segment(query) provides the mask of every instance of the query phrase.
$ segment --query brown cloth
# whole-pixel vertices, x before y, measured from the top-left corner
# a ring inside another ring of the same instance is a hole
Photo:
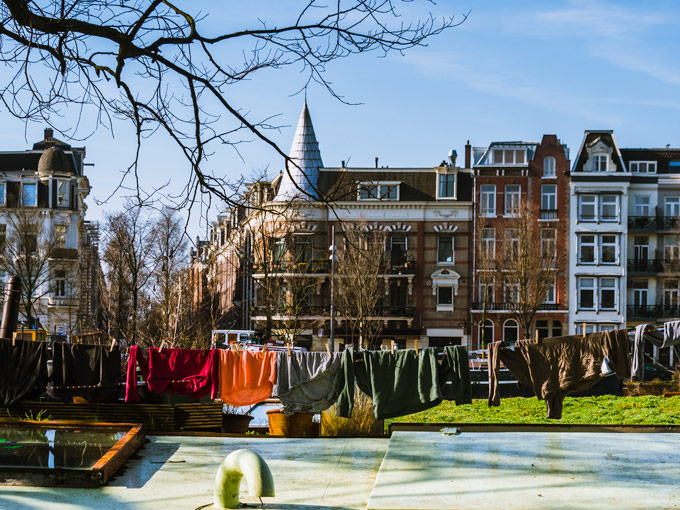
[[[546,401],[548,419],[561,419],[563,398],[568,394],[586,390],[595,385],[606,373],[602,372],[603,362],[607,356],[610,369],[621,379],[630,378],[631,368],[629,353],[629,342],[626,329],[595,333],[584,337],[576,335],[550,338],[539,341],[531,340],[521,340],[516,342],[514,351],[499,341],[489,345],[489,406],[500,406],[500,398],[498,384],[498,372],[501,361],[520,382],[533,390],[538,399]]]

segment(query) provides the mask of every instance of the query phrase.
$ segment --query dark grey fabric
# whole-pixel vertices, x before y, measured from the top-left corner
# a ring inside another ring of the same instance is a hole
[[[0,339],[0,398],[4,406],[10,406],[22,399],[33,398],[45,392],[47,384],[47,343],[41,342],[16,340],[14,347],[11,340],[5,339]]]
[[[341,366],[341,353],[328,354],[323,352],[278,352],[277,356],[276,381],[272,390],[272,395],[278,397],[283,405],[283,411],[287,416],[296,412],[317,413],[327,409],[335,403],[343,385],[343,380]]]
[[[114,347],[112,351],[108,346],[60,343],[54,343],[53,348],[53,370],[52,374],[53,386],[52,396],[68,400],[74,396],[80,396],[94,402],[101,401],[117,401],[121,380],[121,357],[119,347]]]
[[[669,321],[664,324],[664,329],[663,342],[661,346],[662,348],[675,346],[680,344],[680,321]]]
[[[453,400],[458,405],[468,404],[472,402],[471,387],[469,365],[469,360],[466,347],[462,346],[446,346],[444,349],[444,357],[442,361],[440,373],[440,380],[442,397],[447,400]],[[450,386],[446,383],[450,381]]]

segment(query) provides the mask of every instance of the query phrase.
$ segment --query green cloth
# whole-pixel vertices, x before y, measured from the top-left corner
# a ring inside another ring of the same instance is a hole
[[[442,385],[442,395],[445,400],[454,400],[457,405],[470,404],[472,401],[469,362],[467,348],[463,346],[446,346],[444,350],[444,357],[440,374],[440,381]],[[451,388],[443,384],[450,379],[451,382]]]
[[[439,367],[437,361],[437,352],[435,348],[421,349],[417,355],[414,350],[400,350],[394,353],[387,351],[355,351],[350,348],[343,352],[342,367],[345,378],[344,385],[337,402],[337,416],[350,418],[354,402],[354,388],[355,382],[361,391],[373,399],[375,419],[390,418],[419,412],[438,405],[442,400],[439,384]]]

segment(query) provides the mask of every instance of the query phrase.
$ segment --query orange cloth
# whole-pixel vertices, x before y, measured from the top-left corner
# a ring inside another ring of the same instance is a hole
[[[223,402],[235,406],[247,406],[263,401],[271,396],[272,388],[276,378],[276,352],[270,351],[261,352],[251,351],[245,351],[219,350],[219,397]]]

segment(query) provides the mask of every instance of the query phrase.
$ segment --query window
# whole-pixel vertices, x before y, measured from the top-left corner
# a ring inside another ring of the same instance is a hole
[[[636,173],[655,173],[657,170],[657,161],[631,161],[629,165],[630,167],[630,171]]]
[[[599,308],[605,310],[611,310],[616,308],[616,278],[600,278],[600,299]]]
[[[4,250],[6,241],[6,232],[7,228],[6,224],[0,224],[0,250]]]
[[[454,173],[439,174],[439,198],[455,198],[455,177],[456,177]]]
[[[634,198],[634,216],[639,217],[645,217],[649,216],[650,210],[650,196],[642,195],[636,195]]]
[[[284,269],[286,265],[286,242],[285,238],[274,238],[273,241],[273,247],[272,260],[273,268],[278,269]]]
[[[508,319],[503,326],[503,341],[508,343],[512,342],[516,342],[519,338],[519,327],[517,322],[513,319]]]
[[[55,273],[55,280],[54,297],[66,297],[66,272],[63,270],[56,270]]]
[[[578,219],[581,221],[591,221],[595,220],[596,202],[596,197],[593,195],[580,195],[578,198]]]
[[[6,183],[4,182],[0,182],[0,206],[2,206],[6,205]]]
[[[523,164],[525,161],[525,150],[499,149],[495,149],[493,152],[493,161],[495,165],[504,164]]]
[[[542,320],[536,320],[536,330],[538,334],[539,339],[545,339],[543,338],[562,336],[562,327],[561,322],[557,320],[544,319]]]
[[[520,185],[506,185],[505,190],[505,215],[509,215],[514,216],[518,214],[520,209]]]
[[[494,283],[492,279],[490,280],[479,280],[479,289],[480,309],[482,304],[491,305],[494,301]],[[488,310],[489,306],[486,307]]]
[[[665,197],[665,209],[664,207],[665,216],[670,217],[675,217],[680,216],[680,197]]]
[[[541,256],[543,263],[547,266],[553,267],[555,264],[557,256],[556,249],[557,251],[556,240],[556,229],[552,228],[541,229]]]
[[[65,225],[55,225],[55,244],[57,248],[66,248],[67,226]]]
[[[607,171],[607,165],[608,159],[607,155],[599,154],[593,156],[593,171],[598,172],[603,172]]]
[[[543,177],[555,177],[555,158],[552,156],[546,156],[543,161]]]
[[[644,263],[648,260],[649,254],[649,236],[634,236],[634,261]]]
[[[405,264],[407,260],[407,236],[403,234],[392,234],[390,237],[391,265],[395,266],[400,266]]]
[[[608,234],[603,234],[600,238],[600,262],[604,264],[614,264],[618,263],[618,244],[616,235]]]
[[[552,304],[556,303],[556,283],[554,279],[549,285],[547,289],[545,298],[542,303],[548,304]]]
[[[57,204],[56,204],[58,208],[69,208],[69,194],[70,182],[65,180],[58,180],[57,183]]]
[[[441,310],[442,308],[449,309],[453,310],[453,286],[437,286],[437,302],[438,310]]]
[[[518,259],[516,258],[519,257],[519,229],[515,228],[509,228],[505,229],[504,250],[504,254],[506,258]]]
[[[479,336],[480,344],[483,346],[494,341],[494,326],[492,321],[487,319],[484,323],[479,322]]]
[[[308,234],[295,234],[294,239],[295,262],[298,264],[309,264],[312,260],[312,236]]]
[[[512,304],[519,304],[519,284],[515,281],[507,281],[504,285],[504,299],[505,303]],[[504,305],[504,308],[507,308],[507,305]]]
[[[28,207],[37,207],[37,183],[22,183],[22,205]]]
[[[646,307],[648,302],[648,281],[646,280],[633,281],[633,307]]]
[[[359,200],[399,200],[399,183],[359,183],[358,190],[358,196]]]
[[[557,209],[556,194],[557,185],[542,185],[541,188],[541,210],[549,211],[553,211]]]
[[[400,285],[399,282],[393,282],[390,286],[390,306],[393,307],[402,308],[407,306],[408,286],[404,285]]]
[[[680,258],[680,238],[676,236],[669,235],[664,237],[664,257],[665,261],[670,262],[677,262]]]
[[[437,240],[437,262],[440,264],[454,264],[454,239],[453,235],[448,235],[446,236],[439,236]]]
[[[615,195],[601,195],[600,198],[600,217],[601,221],[618,221],[618,197]]]
[[[583,310],[591,309],[595,308],[594,298],[595,284],[595,278],[578,278],[579,300],[579,304],[578,302],[579,309],[585,309]]]
[[[495,229],[485,228],[482,234],[482,241],[485,258],[492,259],[495,257]]]
[[[481,212],[482,216],[496,216],[495,191],[495,185],[481,185],[480,189],[481,201]]]
[[[667,309],[674,309],[678,307],[679,302],[680,292],[677,279],[666,279],[664,282],[664,307]]]
[[[582,234],[578,236],[579,244],[579,264],[594,264],[596,259],[595,260],[595,256],[596,236],[592,234]]]

